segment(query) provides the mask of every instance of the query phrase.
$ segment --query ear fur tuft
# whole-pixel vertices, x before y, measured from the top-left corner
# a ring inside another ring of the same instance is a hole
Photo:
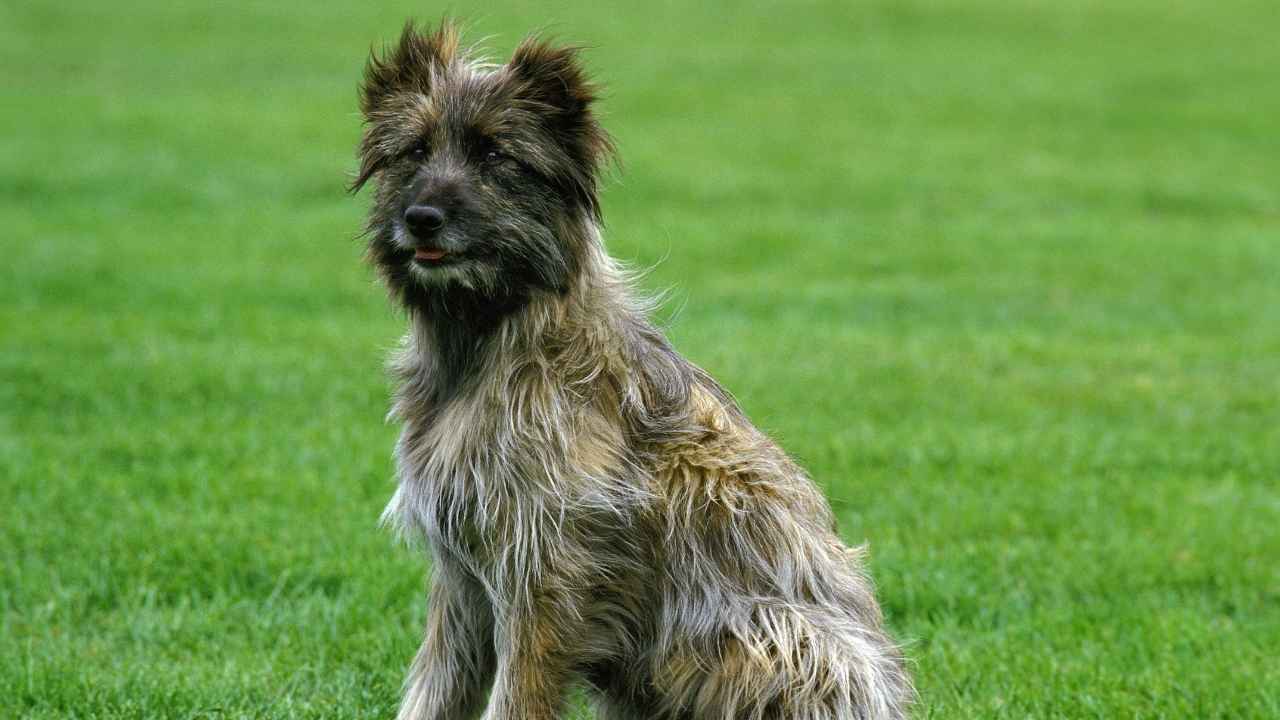
[[[536,34],[527,38],[516,48],[508,64],[508,69],[517,87],[516,94],[525,102],[534,106],[545,119],[547,127],[579,168],[573,179],[574,191],[597,217],[599,210],[596,199],[596,177],[601,166],[614,154],[613,142],[595,118],[592,107],[599,97],[600,89],[588,76],[581,63],[579,47],[558,45]]]
[[[424,93],[429,92],[433,69],[438,71],[448,66],[458,54],[459,32],[456,23],[446,17],[433,33],[425,25],[420,31],[412,19],[406,23],[399,39],[393,46],[383,48],[381,52],[371,51],[359,92],[361,109],[368,120],[378,111],[387,97],[396,92],[414,90]]]

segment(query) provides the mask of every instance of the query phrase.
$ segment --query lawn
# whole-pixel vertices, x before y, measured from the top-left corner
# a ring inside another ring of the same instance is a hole
[[[499,55],[533,27],[590,45],[589,62],[609,88],[603,109],[623,157],[606,188],[607,241],[614,254],[652,270],[644,286],[673,291],[663,315],[676,346],[722,380],[828,491],[847,540],[867,543],[890,627],[907,643],[924,718],[1275,718],[1280,714],[1280,42],[1274,2],[980,0],[623,5],[562,1],[451,5]],[[389,718],[424,615],[424,560],[375,525],[393,486],[384,356],[404,327],[361,262],[357,235],[367,197],[344,194],[359,128],[354,88],[369,45],[393,36],[407,15],[436,19],[445,8],[404,2],[214,3],[7,1],[0,8],[0,718]]]

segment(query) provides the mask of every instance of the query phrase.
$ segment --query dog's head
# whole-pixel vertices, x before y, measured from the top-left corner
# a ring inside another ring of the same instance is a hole
[[[530,37],[520,44],[506,65],[482,63],[460,48],[457,27],[445,21],[435,32],[420,31],[410,22],[395,45],[369,58],[359,96],[366,125],[359,150],[360,165],[353,192],[372,180],[377,188],[369,219],[369,257],[394,295],[411,306],[443,294],[466,294],[478,300],[510,303],[538,290],[564,290],[577,272],[588,234],[583,228],[599,219],[598,173],[613,147],[590,109],[598,94],[577,60],[577,50]]]

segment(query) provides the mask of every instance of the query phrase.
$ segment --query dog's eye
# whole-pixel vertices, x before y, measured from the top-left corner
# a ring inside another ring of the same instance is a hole
[[[485,162],[492,164],[496,164],[506,159],[506,156],[501,152],[497,150],[489,150],[485,156]]]
[[[419,142],[410,149],[409,156],[416,160],[424,160],[428,154],[428,149],[425,142]]]

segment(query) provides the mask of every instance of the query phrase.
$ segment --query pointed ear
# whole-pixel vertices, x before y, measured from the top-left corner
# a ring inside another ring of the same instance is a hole
[[[359,89],[359,103],[366,125],[359,148],[360,167],[348,187],[349,192],[356,193],[390,160],[385,151],[388,142],[389,126],[396,118],[394,98],[407,92],[429,94],[434,79],[440,76],[457,55],[459,35],[456,25],[446,17],[434,33],[424,27],[420,32],[411,19],[407,22],[397,43],[378,52],[371,51]]]
[[[536,36],[525,38],[515,50],[509,63],[512,73],[524,83],[524,96],[566,114],[585,113],[596,98],[597,89],[587,77],[578,60],[579,48],[570,46],[555,46],[549,41]]]
[[[372,120],[387,98],[398,92],[415,91],[425,94],[430,92],[432,76],[439,73],[451,63],[458,51],[459,33],[456,25],[446,17],[434,33],[426,27],[419,31],[412,20],[407,22],[397,43],[378,52],[372,51],[368,60],[359,92],[360,107],[367,119]]]
[[[599,87],[588,77],[579,60],[580,49],[572,46],[557,46],[542,38],[536,36],[527,38],[516,48],[507,66],[516,85],[516,96],[526,103],[538,116],[576,166],[574,182],[577,190],[585,196],[588,206],[595,210],[595,177],[599,168],[613,153],[613,143],[594,116],[591,108],[599,96]]]

